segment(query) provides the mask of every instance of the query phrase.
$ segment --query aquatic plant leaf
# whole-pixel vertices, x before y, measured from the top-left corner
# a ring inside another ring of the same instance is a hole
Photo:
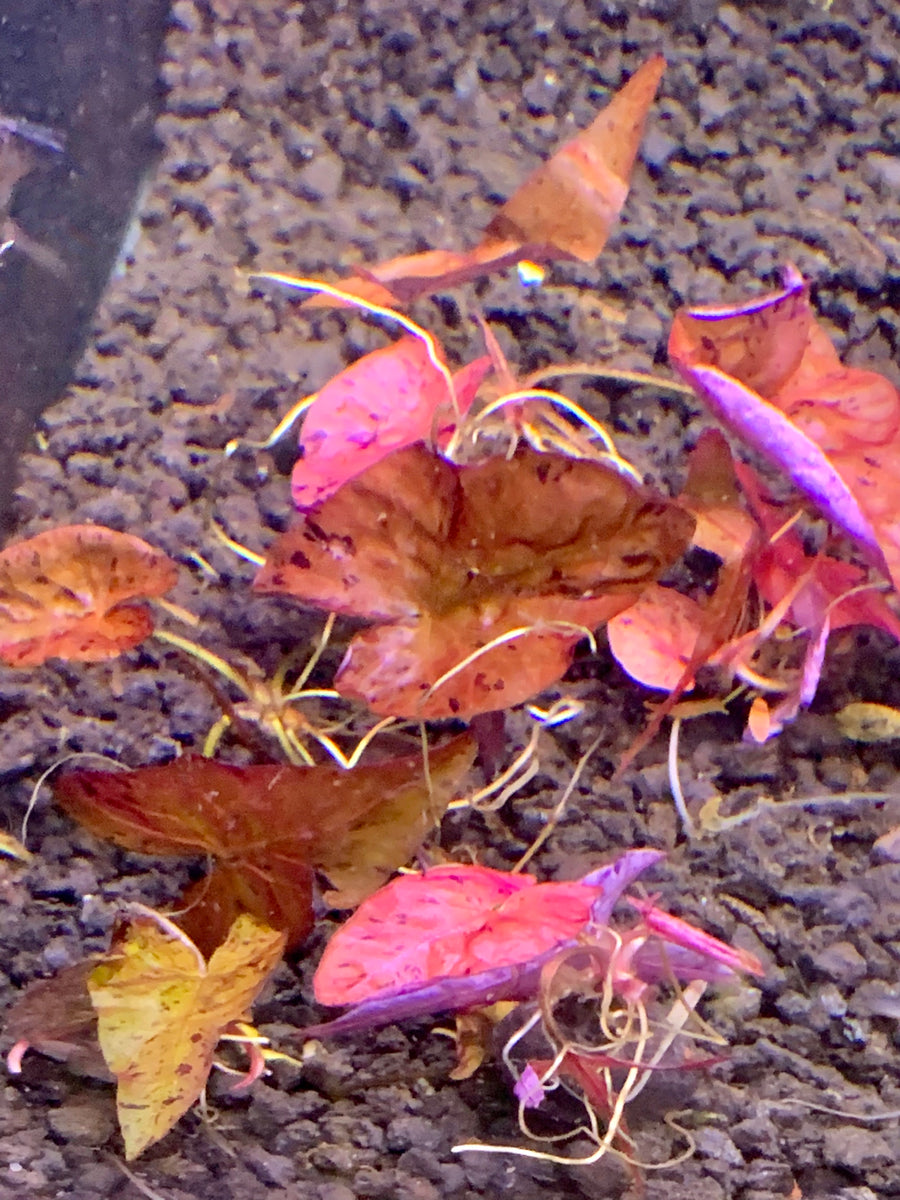
[[[866,702],[853,702],[845,706],[835,714],[836,721],[844,736],[851,740],[863,743],[875,743],[900,739],[900,710],[882,704]]]
[[[593,629],[628,605],[685,550],[694,522],[691,516],[603,464],[520,448],[512,459],[498,457],[458,466],[420,444],[389,455],[302,518],[275,542],[253,585],[258,592],[290,594],[313,605],[379,623],[354,637],[334,684],[343,694],[363,699],[375,712],[412,718],[467,717],[519,704],[561,677],[584,627]],[[473,660],[436,688],[441,677],[475,654]],[[481,652],[488,642],[518,632],[510,641]]]
[[[285,950],[285,936],[247,913],[239,917],[207,963],[197,947],[167,918],[146,909],[121,922],[114,933],[112,948],[91,973],[87,987],[98,1019],[98,1035],[104,1058],[117,1080],[117,1111],[129,1161],[139,1155],[145,1148],[165,1135],[201,1095],[211,1068],[215,1046],[230,1024],[244,1017]]]
[[[439,444],[455,429],[455,416],[466,412],[491,364],[486,356],[467,366],[454,376],[454,396],[449,396],[446,378],[433,362],[424,340],[410,336],[362,357],[321,388],[304,419],[300,441],[301,455],[292,472],[292,495],[297,508],[311,508],[396,448],[432,438]]]
[[[735,972],[743,972],[759,977],[764,975],[764,968],[756,955],[739,947],[735,947],[716,938],[686,921],[658,908],[653,901],[628,896],[628,903],[639,912],[647,929],[663,938],[668,946],[681,948],[694,952],[713,963],[718,963]]]
[[[685,670],[691,662],[704,621],[704,613],[697,601],[671,588],[649,585],[635,603],[608,623],[607,634],[611,652],[619,664],[631,678],[648,687],[672,691],[682,682]],[[692,679],[683,686],[686,691],[694,685]]]
[[[50,978],[32,981],[5,1015],[2,1032],[15,1043],[7,1059],[8,1070],[17,1075],[21,1070],[21,1059],[28,1047],[65,1064],[75,1073],[109,1081],[112,1077],[100,1052],[97,1036],[97,1019],[87,988],[90,975],[100,959],[95,956],[66,967]]]
[[[635,876],[662,856],[633,851],[608,868],[602,868],[575,882],[540,884],[531,876],[500,871],[474,864],[443,864],[419,874],[400,875],[367,900],[330,940],[314,977],[314,994],[320,1003],[330,1005],[357,1003],[384,991],[404,990],[445,977],[465,977],[530,962],[576,937],[590,923],[594,904],[601,898],[614,901]]]
[[[792,515],[788,506],[774,502],[754,470],[744,463],[736,466],[746,499],[767,540],[757,547],[749,563],[755,585],[774,613],[780,612],[779,620],[806,633],[806,647],[799,678],[787,688],[785,696],[772,707],[760,697],[755,701],[748,718],[748,729],[755,740],[762,742],[780,731],[816,694],[828,639],[833,630],[861,624],[877,626],[900,640],[900,620],[889,606],[884,595],[872,589],[853,591],[865,585],[867,573],[863,568],[825,554],[808,555],[802,539],[795,529],[782,530],[787,516]]]
[[[771,540],[792,514],[791,507],[774,500],[755,471],[748,464],[738,463],[737,470],[742,489],[755,518],[768,539],[757,548],[752,561],[753,580],[767,603],[774,607],[803,576],[808,577],[808,583],[792,600],[787,618],[796,628],[817,629],[827,613],[832,630],[863,624],[879,627],[900,641],[900,620],[880,592],[870,589],[852,593],[866,581],[867,572],[861,567],[823,553],[813,556],[807,553],[801,536],[794,528],[781,532],[775,541]]]
[[[93,832],[133,851],[157,854],[207,854],[213,859],[212,873],[189,891],[180,924],[206,953],[216,948],[237,914],[244,911],[287,933],[289,947],[300,943],[313,925],[312,892],[314,868],[325,872],[349,904],[380,885],[393,870],[407,862],[446,807],[475,756],[474,744],[465,735],[429,752],[430,792],[420,753],[344,770],[333,766],[260,765],[240,767],[189,755],[163,766],[146,767],[125,773],[75,769],[62,773],[54,785],[54,795],[65,810]]]
[[[517,242],[500,242],[486,240],[467,251],[432,250],[397,257],[368,267],[355,266],[353,275],[340,281],[341,291],[367,303],[390,307],[408,307],[419,298],[453,288],[515,265],[523,256],[523,247]],[[326,308],[345,307],[345,302],[320,293],[302,302],[301,308]]]
[[[714,593],[703,604],[670,588],[650,586],[632,607],[614,617],[607,629],[613,655],[631,677],[644,685],[668,690],[672,695],[650,724],[655,729],[676,699],[693,686],[695,673],[704,664],[713,662],[739,629],[750,583],[750,564],[761,537],[758,525],[741,503],[734,463],[726,440],[719,431],[705,430],[690,454],[687,481],[676,501],[697,520],[691,543],[718,556],[722,561]],[[637,740],[645,745],[647,730]]]
[[[468,252],[434,250],[395,259],[359,270],[359,278],[342,282],[342,290],[372,303],[408,305],[419,297],[450,288],[526,259],[539,262],[571,258],[590,263],[599,255],[627,197],[629,180],[647,117],[666,64],[661,54],[642,64],[588,128],[566,144],[532,174],[498,211],[478,245]],[[323,295],[307,301],[305,307],[330,307],[340,303]]]
[[[517,1008],[517,1002],[505,1000],[464,1012],[458,1012],[455,1016],[454,1036],[457,1062],[455,1067],[448,1073],[448,1078],[458,1082],[465,1081],[474,1075],[491,1053],[496,1027]]]
[[[628,191],[628,183],[642,138],[645,121],[665,69],[665,60],[658,54],[644,63],[615,95],[590,126],[555,153],[550,160],[538,168],[502,207],[487,227],[483,243],[516,241],[529,250],[522,256],[544,262],[563,256],[590,263],[599,255],[624,204]]]
[[[503,710],[525,701],[563,677],[571,664],[574,648],[587,632],[595,630],[622,607],[623,599],[618,595],[580,601],[554,597],[513,601],[488,612],[495,637],[517,629],[525,631],[508,642],[480,653],[475,661],[427,697],[428,683],[450,672],[487,642],[485,608],[455,612],[437,621],[425,619],[412,626],[404,623],[365,630],[354,636],[334,683],[344,697],[362,702],[378,714],[434,718],[454,716],[466,719],[479,713]]]
[[[606,962],[610,971],[609,953],[622,953],[614,975],[620,993],[672,979],[717,981],[732,978],[735,969],[762,971],[758,961],[676,921],[667,929],[664,915],[654,909],[649,918],[660,930],[650,938],[645,920],[611,940],[607,926],[618,899],[640,874],[665,856],[654,850],[631,850],[572,884],[508,884],[492,878],[500,873],[465,864],[447,864],[418,876],[404,876],[369,898],[329,943],[313,982],[316,996],[323,1004],[359,997],[348,1011],[330,1021],[300,1030],[297,1036],[317,1038],[367,1030],[404,1019],[448,1011],[464,1011],[504,1001],[536,1000],[549,964],[556,964],[568,954]],[[582,927],[574,929],[589,889],[595,893]],[[471,905],[459,896],[475,883]],[[440,886],[429,899],[435,870]],[[482,967],[486,957],[501,965]],[[452,974],[430,975],[435,970],[450,970]]]
[[[874,564],[884,569],[897,586],[900,581],[900,477],[897,447],[900,443],[900,393],[888,380],[874,372],[842,365],[824,330],[814,322],[807,285],[793,268],[786,270],[784,289],[734,308],[681,310],[674,319],[668,353],[677,369],[728,426],[782,467],[828,518],[850,533]]]
[[[99,661],[112,658],[143,641],[152,631],[152,620],[147,606],[134,601],[163,594],[176,584],[176,565],[165,555],[136,537],[99,526],[75,525],[58,527],[6,547],[0,554],[0,659],[13,666],[34,666],[54,657],[82,661]]]
[[[742,504],[736,465],[727,442],[718,430],[707,429],[702,432],[688,459],[688,477],[677,501],[697,519],[691,545],[715,554],[726,564],[736,563],[747,558],[760,541],[759,525]]]
[[[364,817],[348,827],[342,837],[325,847],[317,856],[317,865],[335,887],[323,896],[334,908],[354,907],[380,887],[394,870],[411,859],[458,792],[461,782],[475,762],[477,744],[466,734],[428,752],[428,780],[424,776],[421,755],[412,756],[416,769],[406,765],[411,759],[392,759],[376,765],[384,768],[379,778],[379,802],[368,809]]]

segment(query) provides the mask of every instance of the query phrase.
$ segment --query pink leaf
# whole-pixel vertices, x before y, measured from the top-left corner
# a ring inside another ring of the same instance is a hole
[[[313,981],[317,1001],[324,1004],[355,1003],[384,988],[398,988],[443,976],[471,974],[480,970],[526,961],[578,934],[590,918],[592,904],[603,890],[602,884],[588,885],[582,882],[538,884],[534,878],[475,865],[444,864],[417,875],[401,875],[364,902],[328,944]]]
[[[900,641],[900,621],[879,592],[870,589],[840,598],[865,582],[866,572],[858,566],[824,554],[813,557],[806,553],[801,537],[793,528],[760,547],[754,557],[752,570],[754,582],[769,606],[775,607],[798,580],[812,569],[814,573],[809,585],[801,590],[790,606],[789,615],[791,622],[798,628],[813,629],[821,626],[826,610],[832,630],[863,624],[879,627]],[[759,524],[770,539],[779,531],[790,514],[789,507],[774,502],[754,470],[746,464],[738,463],[736,468],[744,494]]]
[[[344,483],[355,477],[393,451],[421,440],[434,439],[440,444],[454,428],[454,399],[459,414],[466,412],[491,365],[486,355],[462,368],[454,377],[454,396],[449,395],[446,378],[431,359],[424,340],[409,336],[366,355],[341,372],[322,388],[304,418],[300,442],[303,455],[293,469],[292,494],[297,508],[308,509],[334,493]]]
[[[641,915],[648,930],[660,936],[668,944],[695,951],[706,958],[719,963],[736,972],[744,972],[758,976],[764,975],[763,966],[757,957],[748,951],[728,945],[685,921],[656,907],[652,901],[628,897],[628,901]]]
[[[695,600],[672,589],[655,584],[649,586],[633,605],[610,620],[607,627],[610,649],[621,667],[636,681],[648,687],[671,691],[681,682],[685,669],[693,654],[703,622],[703,611]]]
[[[900,571],[900,393],[887,379],[871,371],[842,366],[825,332],[814,323],[807,287],[794,268],[786,269],[785,289],[732,309],[681,310],[675,317],[668,349],[674,365],[728,426],[782,467],[830,520],[843,527],[897,585]]]
[[[418,875],[401,877],[367,900],[330,942],[313,981],[317,999],[326,1004],[358,998],[350,1010],[332,1020],[300,1031],[303,1037],[326,1037],[371,1029],[399,1020],[446,1011],[462,1011],[504,1000],[532,1000],[539,994],[543,968],[559,954],[589,945],[616,958],[608,963],[619,995],[665,980],[727,980],[737,968],[761,974],[761,966],[752,955],[736,950],[653,907],[641,923],[609,940],[608,924],[617,901],[638,876],[664,856],[654,850],[631,850],[573,884],[536,884],[534,880],[475,866],[449,864]]]
[[[330,1004],[357,1002],[380,992],[416,989],[432,979],[439,985],[448,977],[487,976],[487,989],[510,982],[500,978],[504,966],[530,965],[582,931],[588,923],[606,926],[618,897],[638,876],[664,856],[656,850],[632,850],[575,882],[538,884],[531,876],[499,871],[477,865],[445,864],[416,875],[400,876],[366,900],[330,942],[316,972],[314,987],[318,1001]],[[422,1012],[455,1006],[446,1001]]]

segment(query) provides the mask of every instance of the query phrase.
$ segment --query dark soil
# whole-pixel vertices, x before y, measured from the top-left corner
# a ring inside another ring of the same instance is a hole
[[[627,368],[663,369],[666,329],[676,305],[735,297],[790,259],[813,281],[817,305],[845,356],[899,379],[900,217],[896,205],[900,135],[900,19],[889,0],[717,5],[714,0],[534,0],[528,5],[318,0],[276,5],[265,0],[177,0],[162,65],[168,96],[156,129],[164,150],[125,272],[111,282],[71,392],[43,420],[39,446],[21,462],[18,536],[76,519],[128,529],[184,563],[176,599],[203,617],[196,637],[213,650],[249,653],[268,669],[319,626],[288,603],[247,598],[252,571],[214,538],[211,522],[260,551],[288,519],[290,453],[221,452],[233,436],[263,437],[293,402],[384,336],[356,317],[303,318],[283,300],[252,294],[242,273],[259,268],[313,276],[424,247],[471,245],[495,205],[648,55],[661,49],[670,61],[622,222],[597,267],[559,266],[541,290],[524,292],[514,274],[416,308],[459,360],[480,347],[470,315],[480,309],[494,321],[512,360],[527,369],[555,359],[603,359]],[[509,866],[534,836],[584,746],[602,728],[609,736],[534,869],[544,878],[571,877],[635,844],[669,852],[651,882],[671,909],[762,955],[768,974],[710,1000],[703,1012],[732,1045],[727,1062],[648,1094],[631,1122],[643,1158],[661,1162],[684,1147],[662,1120],[667,1110],[692,1108],[696,1153],[684,1163],[647,1176],[646,1195],[657,1200],[863,1200],[900,1195],[900,939],[900,866],[872,847],[900,818],[897,744],[860,748],[842,738],[833,715],[850,698],[900,704],[896,647],[866,630],[833,638],[815,706],[765,747],[741,742],[741,717],[707,717],[684,726],[680,769],[693,810],[715,791],[742,803],[870,788],[896,797],[886,802],[777,808],[691,845],[683,840],[668,792],[662,740],[613,788],[606,780],[643,721],[644,695],[604,653],[581,661],[561,690],[586,702],[585,716],[547,737],[543,773],[495,819],[459,813],[446,821],[441,843],[451,852],[464,841],[484,863]],[[309,1200],[415,1200],[623,1196],[630,1177],[616,1161],[569,1169],[506,1155],[454,1155],[457,1141],[520,1142],[512,1099],[498,1069],[488,1068],[463,1085],[448,1082],[453,1046],[423,1021],[319,1048],[302,1071],[284,1064],[240,1099],[214,1079],[210,1121],[193,1112],[124,1174],[110,1090],[34,1054],[4,1088],[0,1196],[246,1200],[277,1194]],[[1,764],[6,825],[18,828],[36,777],[63,754],[93,750],[135,766],[198,747],[219,712],[200,682],[152,641],[114,665],[0,672]],[[188,870],[122,853],[74,828],[42,795],[29,830],[34,866],[0,865],[2,978],[7,1000],[28,982],[103,946],[119,900],[172,901]],[[684,449],[707,420],[691,405],[661,394],[589,388],[581,396],[615,430],[621,450],[664,487],[680,482]],[[323,1015],[310,1004],[309,973],[325,931],[295,973],[285,965],[255,1016],[273,1037]],[[786,1106],[788,1098],[817,1102],[844,1116]],[[525,723],[509,720],[510,749]]]

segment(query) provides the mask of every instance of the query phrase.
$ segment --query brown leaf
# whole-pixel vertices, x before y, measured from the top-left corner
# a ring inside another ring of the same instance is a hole
[[[288,765],[233,766],[198,757],[184,757],[164,766],[143,768],[127,773],[75,769],[62,774],[53,787],[56,797],[67,812],[93,832],[133,851],[158,854],[209,854],[215,862],[210,876],[192,888],[185,900],[192,905],[179,921],[205,953],[216,947],[238,913],[247,911],[288,934],[289,946],[296,946],[311,929],[313,869],[319,868],[350,896],[358,897],[378,887],[394,869],[408,861],[445,808],[475,756],[471,740],[462,736],[429,753],[431,794],[424,778],[421,753],[345,770],[331,766],[299,767]]]
[[[97,1019],[87,988],[88,978],[100,959],[96,956],[73,964],[52,977],[32,982],[7,1013],[3,1027],[4,1035],[18,1044],[24,1043],[47,1056],[66,1063],[73,1072],[104,1080],[112,1079],[101,1053],[97,1036]]]
[[[98,526],[76,525],[52,529],[0,551],[0,658],[12,666],[34,666],[54,657],[71,660],[98,661],[111,658],[138,644],[152,632],[152,620],[147,606],[133,601],[164,594],[176,583],[176,566],[167,556],[135,537]]]
[[[643,133],[645,121],[665,68],[665,60],[658,54],[643,64],[614,96],[589,127],[555,153],[549,161],[538,168],[502,207],[487,227],[480,250],[494,242],[516,242],[529,249],[523,256],[545,261],[564,256],[591,263],[601,252],[628,194],[628,183]]]
[[[346,695],[362,697],[375,712],[413,718],[467,717],[520,703],[562,677],[583,627],[593,629],[627,606],[684,551],[694,524],[692,517],[603,464],[520,448],[513,459],[491,458],[468,466],[451,463],[420,444],[391,454],[306,515],[275,543],[253,586],[265,593],[289,593],[316,606],[380,623],[354,637],[335,684]],[[525,628],[529,632],[483,652],[430,695],[438,679],[495,639]]]
[[[449,1078],[455,1081],[463,1081],[472,1077],[491,1053],[493,1039],[497,1025],[511,1014],[518,1006],[517,1002],[501,1001],[495,1004],[455,1014],[455,1036],[457,1064],[449,1073]]]

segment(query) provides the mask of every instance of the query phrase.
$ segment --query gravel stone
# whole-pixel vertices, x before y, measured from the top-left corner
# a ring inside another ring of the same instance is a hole
[[[884,0],[726,4],[708,0],[535,0],[524,8],[468,2],[175,0],[163,50],[159,158],[68,392],[41,421],[46,448],[22,458],[15,537],[70,520],[90,520],[148,538],[183,564],[173,600],[198,613],[197,640],[222,656],[252,657],[267,673],[313,640],[322,622],[288,602],[249,595],[252,570],[212,538],[214,522],[258,553],[289,520],[295,431],[272,454],[247,447],[225,458],[230,439],[263,440],[289,408],[387,335],[354,313],[301,314],[295,297],[245,284],[250,271],[334,277],[399,254],[473,246],[493,211],[556,146],[572,138],[639,61],[660,46],[669,61],[623,217],[597,264],[556,263],[543,288],[524,293],[513,271],[416,307],[412,315],[439,336],[453,369],[483,350],[472,314],[486,313],[519,373],[567,360],[662,372],[671,317],[679,303],[726,304],[770,286],[786,260],[809,272],[815,304],[849,360],[900,379],[896,281],[900,260],[896,189],[898,43],[895,7]],[[764,955],[765,977],[709,990],[702,1015],[729,1039],[728,1062],[712,1072],[666,1072],[675,1107],[722,1114],[723,1125],[699,1128],[700,1153],[647,1179],[647,1200],[785,1200],[797,1183],[816,1200],[896,1195],[897,1132],[768,1103],[778,1096],[852,1096],[856,1112],[896,1107],[900,879],[888,832],[900,826],[899,804],[769,809],[719,835],[685,842],[668,800],[665,739],[644,750],[640,768],[613,785],[608,779],[644,721],[648,694],[619,674],[601,637],[560,688],[586,703],[583,718],[545,736],[540,775],[499,814],[452,813],[436,836],[434,854],[511,865],[541,828],[597,729],[605,732],[558,829],[533,864],[539,878],[571,878],[629,845],[657,845],[668,853],[647,889],[715,935]],[[458,1141],[519,1142],[507,1079],[490,1064],[462,1085],[448,1080],[453,1051],[421,1024],[310,1048],[302,1068],[277,1067],[246,1096],[215,1099],[235,1160],[223,1157],[191,1116],[134,1168],[145,1187],[168,1200],[258,1200],[279,1193],[318,1200],[475,1200],[480,1197],[552,1200],[623,1195],[631,1181],[617,1162],[573,1169],[507,1156],[450,1155]],[[0,670],[0,772],[7,829],[17,829],[36,777],[59,757],[83,748],[131,765],[198,748],[220,713],[205,686],[150,641],[114,664]],[[693,809],[717,794],[737,804],[867,788],[900,795],[895,749],[847,743],[832,716],[852,698],[900,705],[897,648],[877,630],[846,628],[831,639],[816,705],[764,747],[741,742],[741,707],[683,722],[680,771]],[[38,859],[30,869],[0,863],[3,1004],[48,967],[102,947],[121,900],[175,908],[180,888],[203,864],[128,854],[82,832],[42,795],[30,822]],[[111,1093],[32,1052],[5,1090],[0,1192],[46,1200],[95,1200],[131,1186],[104,1155],[115,1134]],[[677,490],[684,484],[684,451],[710,423],[695,401],[654,390],[565,380],[642,470]],[[291,971],[282,971],[259,1008],[278,1045],[300,1053],[283,1031],[317,1019],[310,983],[325,926]],[[32,85],[88,55],[71,48],[22,90],[12,61],[0,76],[1,110],[53,124],[67,97],[42,106]],[[661,1161],[679,1150],[647,1091],[629,1117],[640,1150]],[[554,1093],[538,1116],[553,1131],[567,1127],[569,1098]],[[15,191],[13,216],[24,225],[40,212],[28,180]],[[507,719],[507,750],[522,744],[525,717]],[[45,0],[11,0],[10,11],[38,12]],[[243,750],[226,734],[222,756],[244,762]],[[338,632],[321,683],[345,649]]]
[[[829,1165],[836,1166],[858,1175],[889,1163],[895,1161],[891,1146],[883,1136],[875,1131],[848,1125],[825,1130],[823,1153],[824,1161]]]
[[[867,969],[866,961],[852,943],[844,941],[831,944],[821,951],[811,956],[811,964],[817,973],[837,983],[852,987],[865,977]]]
[[[53,1135],[66,1142],[86,1146],[104,1146],[115,1133],[116,1124],[111,1105],[98,1097],[96,1103],[84,1102],[71,1102],[58,1109],[50,1111],[47,1115],[47,1123]]]

